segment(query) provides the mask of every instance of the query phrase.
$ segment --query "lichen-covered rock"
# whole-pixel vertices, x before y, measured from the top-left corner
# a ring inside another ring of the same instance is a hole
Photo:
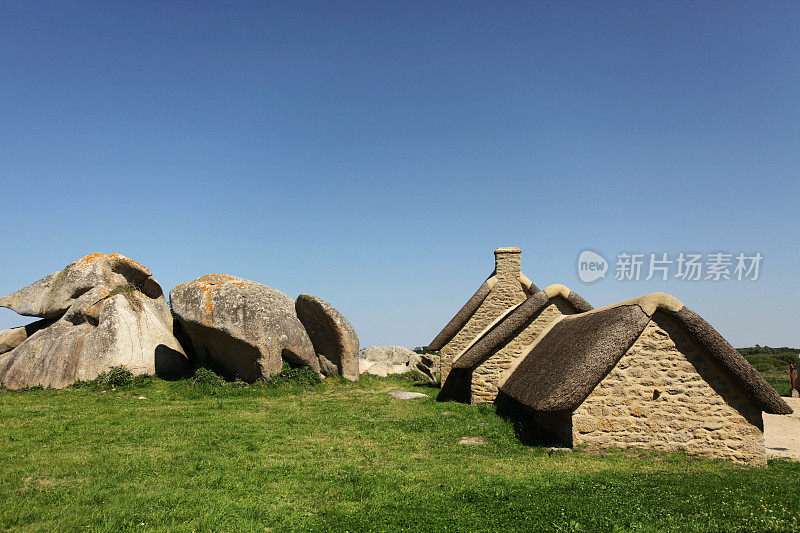
[[[360,351],[359,370],[361,374],[365,373],[384,377],[389,374],[401,374],[416,371],[421,373],[433,381],[435,380],[434,374],[438,373],[438,361],[427,355],[421,355],[404,347],[398,346],[373,346]]]
[[[375,375],[381,377],[385,377],[390,374],[404,374],[412,370],[405,364],[391,365],[383,362],[379,362],[360,360],[359,363],[359,369],[361,374],[365,374]]]
[[[9,308],[21,315],[45,318],[57,318],[63,315],[78,298],[92,289],[99,288],[115,289],[125,287],[134,287],[139,292],[152,299],[157,299],[163,296],[161,287],[146,267],[120,254],[94,253],[81,258],[68,265],[62,270],[49,275],[19,290],[0,299],[0,306]]]
[[[189,337],[199,360],[221,372],[225,377],[252,382],[281,371],[283,359],[295,366],[309,366],[319,373],[320,367],[311,341],[295,311],[294,300],[277,290],[258,283],[233,276],[219,274],[203,276],[191,282],[177,286],[169,293],[173,311],[181,322],[181,327]]]
[[[359,348],[359,339],[353,327],[340,312],[327,302],[313,295],[302,294],[296,299],[295,308],[298,317],[310,338],[319,361],[322,373],[326,375],[333,374],[339,374],[352,381],[358,380],[359,374],[358,362]]]
[[[412,357],[418,354],[407,348],[399,346],[373,346],[362,350],[359,355],[360,359],[367,361],[384,363],[390,366],[395,365],[407,365]]]
[[[415,354],[416,358],[410,361],[410,364],[414,366],[418,371],[426,375],[431,381],[435,381],[440,372],[440,356],[433,354],[427,353],[425,354]]]
[[[0,357],[0,382],[13,389],[39,385],[60,388],[79,380],[90,380],[116,366],[124,366],[134,374],[156,374],[168,376],[184,373],[188,366],[186,355],[173,334],[171,313],[160,286],[147,268],[119,254],[94,253],[77,260],[63,269],[0,299],[0,305],[23,315],[47,318],[25,327],[5,331],[4,342],[12,348]]]

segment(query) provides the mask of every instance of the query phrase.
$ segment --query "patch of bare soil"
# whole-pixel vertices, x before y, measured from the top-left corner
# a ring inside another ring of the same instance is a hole
[[[781,415],[763,414],[764,426],[764,441],[768,458],[790,458],[800,461],[800,398],[783,398],[795,412],[790,415]]]

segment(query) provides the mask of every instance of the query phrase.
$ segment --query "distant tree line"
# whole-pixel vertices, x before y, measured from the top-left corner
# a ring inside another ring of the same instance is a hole
[[[757,344],[753,347],[741,348],[737,349],[741,354],[747,356],[747,355],[766,354],[775,355],[785,353],[800,354],[800,348],[781,347],[777,348],[766,346],[761,346]]]
[[[737,350],[760,372],[768,374],[781,373],[788,373],[788,366],[792,364],[800,366],[800,359],[798,356],[800,349],[796,348],[783,347],[777,348],[756,345],[755,347],[741,348]]]

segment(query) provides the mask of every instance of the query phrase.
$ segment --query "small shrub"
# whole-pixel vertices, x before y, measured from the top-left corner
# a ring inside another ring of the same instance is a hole
[[[98,376],[97,380],[100,385],[105,388],[114,387],[118,387],[128,385],[132,383],[134,379],[133,374],[126,368],[122,366],[118,366],[116,367],[112,367],[109,371]]]
[[[311,368],[306,366],[298,367],[292,367],[284,362],[282,371],[266,380],[269,383],[279,384],[280,383],[287,383],[305,386],[315,385],[321,383],[319,375]]]
[[[87,388],[92,389],[105,389],[121,387],[131,385],[146,385],[152,381],[152,377],[144,375],[135,376],[126,368],[122,366],[116,366],[101,374],[92,380],[79,380],[71,384],[68,388],[77,389]]]
[[[108,296],[109,297],[119,294],[132,294],[136,290],[133,286],[127,285],[118,286],[111,290]]]
[[[210,369],[201,367],[196,370],[190,381],[192,385],[213,386],[217,387],[225,385],[225,380],[219,375]]]

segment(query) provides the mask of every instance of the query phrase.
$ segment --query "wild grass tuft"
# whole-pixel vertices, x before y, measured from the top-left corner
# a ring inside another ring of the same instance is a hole
[[[109,292],[108,298],[118,294],[131,294],[137,290],[137,288],[130,285],[122,285],[116,287]]]

